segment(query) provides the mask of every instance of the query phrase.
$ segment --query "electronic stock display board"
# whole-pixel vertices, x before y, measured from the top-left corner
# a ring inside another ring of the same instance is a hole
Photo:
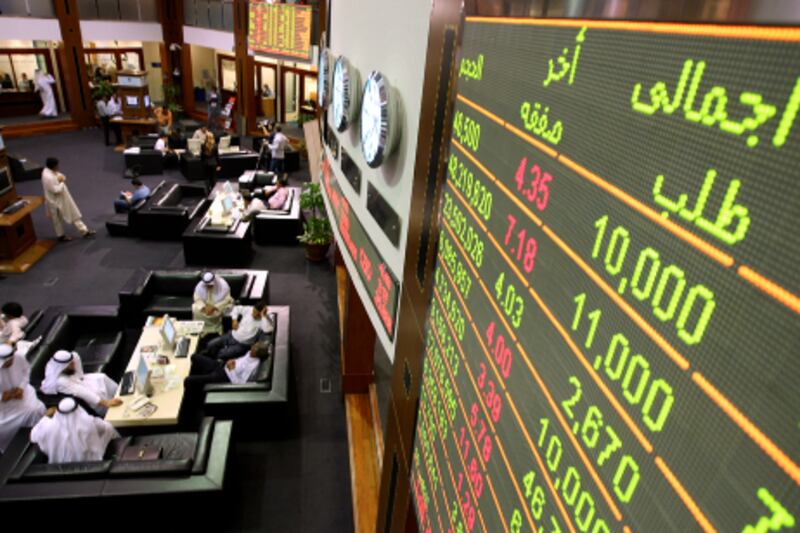
[[[249,26],[248,43],[249,49],[255,52],[286,58],[295,61],[310,61],[312,54],[311,36],[313,11],[311,6],[291,4],[271,4],[263,1],[251,0],[249,4]]]
[[[460,532],[789,531],[800,517],[800,229],[800,124],[794,124],[800,104],[800,32],[797,28],[468,17],[463,27],[447,178],[442,195],[434,286],[426,324],[426,352],[414,447],[411,484],[420,530]]]

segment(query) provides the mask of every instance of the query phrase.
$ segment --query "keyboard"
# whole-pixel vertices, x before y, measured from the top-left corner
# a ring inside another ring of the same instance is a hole
[[[175,352],[175,358],[182,358],[187,357],[190,344],[190,338],[186,337],[182,337],[178,340]]]
[[[28,204],[27,200],[21,199],[11,204],[2,210],[3,214],[12,214],[18,211]]]
[[[129,395],[134,392],[135,380],[135,373],[132,371],[127,371],[123,376],[120,386],[120,396]]]

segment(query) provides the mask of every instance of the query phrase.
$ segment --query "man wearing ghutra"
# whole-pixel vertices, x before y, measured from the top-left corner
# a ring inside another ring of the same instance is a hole
[[[53,464],[101,460],[110,441],[120,436],[110,423],[98,417],[92,416],[79,406],[74,398],[64,398],[58,405],[57,411],[50,417],[43,417],[31,430],[30,438],[31,442],[37,444],[42,451],[48,456],[48,463]]]
[[[192,306],[193,320],[200,320],[204,322],[204,332],[211,332],[222,333],[222,316],[231,309],[234,303],[228,283],[222,277],[216,276],[213,272],[207,271],[201,275],[201,281],[196,285],[194,293],[194,302]]]
[[[59,349],[45,366],[45,377],[40,387],[43,393],[52,395],[59,393],[77,397],[84,401],[99,414],[104,414],[108,407],[120,405],[123,401],[114,397],[118,384],[102,373],[96,373],[84,374],[80,357],[77,352],[71,352]]]
[[[30,365],[22,354],[16,353],[13,347],[7,344],[0,344],[0,392],[1,396],[0,401],[0,452],[4,452],[9,443],[20,427],[30,427],[37,423],[45,413],[46,407],[38,398],[34,388],[29,384]]]

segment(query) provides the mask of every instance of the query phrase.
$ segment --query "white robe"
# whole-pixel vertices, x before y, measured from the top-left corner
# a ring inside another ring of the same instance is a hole
[[[227,282],[221,276],[215,276],[213,287],[209,290],[205,283],[199,282],[196,287],[194,293],[194,302],[192,306],[193,320],[200,320],[204,322],[204,332],[221,331],[221,324],[222,316],[232,308],[234,301],[230,293],[230,288]],[[208,304],[215,307],[215,311],[210,315],[206,315],[202,309]]]
[[[33,427],[30,437],[31,442],[37,444],[42,451],[47,455],[50,464],[101,460],[110,441],[120,436],[110,423],[100,418],[89,415],[82,407],[78,406],[75,410],[69,413],[56,412],[52,418],[44,417]]]
[[[4,452],[13,437],[20,427],[30,427],[34,425],[41,419],[45,412],[45,405],[38,399],[35,389],[29,384],[30,365],[22,355],[17,354],[13,355],[13,364],[8,368],[0,368],[0,393],[16,388],[20,388],[24,390],[22,399],[12,399],[5,402],[0,401],[0,452]]]
[[[82,217],[81,213],[73,199],[65,183],[58,181],[58,173],[46,167],[42,172],[42,182],[46,207],[49,217],[53,219],[59,217],[70,224],[81,219]]]
[[[70,362],[62,363],[53,358],[48,362],[45,368],[45,376],[40,388],[46,394],[51,394],[61,393],[82,399],[94,409],[99,412],[105,412],[105,408],[100,405],[100,401],[114,398],[118,384],[102,373],[84,374],[80,357],[76,352],[72,352],[75,363],[75,372],[71,375],[64,374],[63,372]]]
[[[34,81],[36,90],[38,91],[43,104],[43,107],[39,114],[44,116],[51,117],[57,116],[57,108],[53,91],[53,84],[55,84],[55,80],[52,75],[38,73],[36,76]]]
[[[16,318],[12,318],[6,321],[5,321],[0,318],[0,343],[7,343],[14,344],[25,337],[24,329],[28,324],[28,319],[23,316]]]

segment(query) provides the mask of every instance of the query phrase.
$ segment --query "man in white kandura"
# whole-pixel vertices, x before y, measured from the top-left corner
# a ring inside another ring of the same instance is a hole
[[[204,324],[204,332],[222,332],[222,316],[233,307],[234,302],[231,296],[229,284],[221,277],[216,275],[212,272],[206,271],[201,276],[201,281],[196,285],[194,293],[194,302],[192,306],[193,320],[202,320]]]
[[[122,404],[121,399],[114,397],[118,384],[102,373],[96,373],[84,374],[80,357],[77,352],[71,352],[59,349],[45,366],[45,376],[40,388],[43,393],[52,395],[59,393],[77,397],[83,400],[99,414],[104,414],[108,408]]]
[[[16,353],[13,347],[3,343],[0,347],[0,392],[2,396],[0,400],[0,453],[4,451],[20,427],[30,427],[37,423],[45,413],[46,407],[38,398],[34,388],[29,384],[30,365],[22,354]]]
[[[101,460],[110,441],[120,436],[110,423],[98,417],[93,416],[88,413],[72,398],[64,398],[58,405],[57,411],[50,417],[43,417],[31,430],[30,438],[31,442],[37,444],[42,451],[48,456],[48,463],[53,464]]]
[[[24,315],[22,306],[16,302],[6,302],[0,310],[0,343],[14,345],[25,337],[25,332],[24,328],[28,325],[29,321]]]
[[[43,73],[40,69],[36,69],[34,75],[34,84],[35,90],[39,92],[40,97],[42,101],[43,107],[39,113],[44,117],[57,117],[57,109],[53,91],[53,87],[55,80],[52,75]]]
[[[66,183],[66,177],[59,172],[59,162],[57,158],[48,157],[46,161],[46,167],[42,172],[42,181],[44,192],[45,204],[47,216],[51,219],[59,241],[68,241],[72,239],[65,235],[64,224],[74,224],[84,238],[92,238],[96,232],[88,228],[82,221],[82,215],[71,195]]]

